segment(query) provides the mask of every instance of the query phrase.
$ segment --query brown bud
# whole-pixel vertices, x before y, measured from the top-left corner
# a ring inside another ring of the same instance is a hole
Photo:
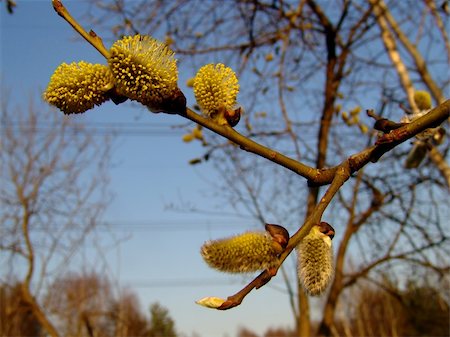
[[[225,109],[224,113],[224,117],[230,126],[233,127],[237,125],[239,121],[241,116],[241,112],[242,108],[240,107],[237,108],[233,110],[231,110]]]
[[[162,112],[170,114],[177,114],[184,115],[186,112],[186,98],[181,90],[178,87],[172,95],[156,106],[148,105],[149,110],[155,113],[159,113]]]
[[[118,94],[116,89],[114,86],[113,88],[107,91],[106,94],[116,105],[120,104],[126,101],[128,98],[122,95]]]
[[[322,222],[317,226],[319,227],[319,231],[324,234],[330,237],[330,239],[333,239],[335,234],[335,230],[334,229],[331,225],[326,222]]]
[[[266,231],[270,234],[273,239],[274,244],[273,245],[276,250],[277,250],[278,254],[280,254],[284,251],[287,246],[290,237],[288,231],[283,227],[279,225],[273,224],[266,224],[265,227]]]
[[[384,133],[388,133],[393,130],[397,129],[405,125],[407,123],[397,123],[389,120],[385,118],[381,118],[375,121],[374,128],[376,130],[382,131]]]
[[[434,145],[438,145],[442,144],[445,138],[445,136],[446,132],[444,128],[440,127],[439,127],[435,133],[434,133],[432,138],[433,142]]]

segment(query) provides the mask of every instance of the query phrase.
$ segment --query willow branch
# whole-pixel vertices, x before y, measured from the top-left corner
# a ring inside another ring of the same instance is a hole
[[[107,60],[109,56],[109,51],[105,48],[101,38],[92,30],[88,33],[71,15],[65,7],[60,0],[52,0],[53,7],[57,13],[71,25],[80,35],[103,55]]]
[[[224,137],[238,145],[244,150],[258,155],[284,167],[308,179],[313,179],[321,174],[318,170],[303,164],[274,150],[264,146],[246,137],[227,125],[220,125],[212,119],[201,116],[188,108],[185,113],[181,114],[180,115]]]
[[[229,126],[225,125],[220,125],[213,120],[202,116],[187,108],[187,110],[178,114],[224,137],[238,145],[244,150],[258,155],[286,168],[307,179],[310,186],[317,186],[330,184],[333,180],[338,167],[316,169],[301,163],[276,151],[254,141],[244,136]],[[450,108],[450,102],[446,101],[426,115],[418,119],[404,127],[395,130],[384,136],[384,143],[380,143],[359,153],[349,157],[350,169],[352,173],[358,170],[371,161],[375,162],[385,153],[402,142],[414,136],[425,129],[439,125],[448,117]],[[60,0],[53,0],[54,7],[58,14],[61,16],[107,59],[109,53],[103,45],[100,38],[94,33],[88,34],[72,17],[63,5]]]
[[[438,126],[448,118],[450,109],[450,101],[447,100],[427,114],[410,123],[381,136],[375,145],[357,154],[351,156],[339,165],[332,168],[314,169],[248,138],[238,132],[228,125],[221,125],[211,119],[203,117],[188,108],[178,114],[226,138],[239,146],[244,150],[258,155],[288,169],[309,180],[310,185],[320,185],[331,184],[308,218],[298,231],[291,237],[285,250],[279,257],[279,264],[274,268],[264,271],[235,295],[230,296],[218,309],[223,310],[232,308],[240,304],[243,300],[253,289],[257,289],[267,284],[276,273],[287,257],[309,232],[313,226],[319,223],[325,210],[340,188],[348,179],[352,173],[359,170],[368,163],[377,161],[382,155],[403,142],[428,128]],[[411,106],[415,107],[412,97],[412,85],[405,67],[401,60],[395,45],[395,41],[387,26],[386,20],[382,17],[378,6],[377,19],[382,30],[382,37],[389,54],[399,74],[401,80],[411,100]],[[93,32],[87,33],[71,16],[59,0],[53,0],[53,4],[56,11],[61,16],[79,33],[105,57],[108,58],[109,54],[99,37]],[[369,0],[372,4],[376,5],[378,0]]]
[[[381,156],[395,147],[427,129],[436,127],[440,125],[448,119],[450,115],[450,101],[449,99],[432,110],[427,114],[386,134],[381,135],[374,145],[360,152],[349,157],[351,173],[356,172],[370,162],[377,162]],[[336,172],[336,167],[320,170],[320,177],[316,177],[310,181],[324,185],[331,182]]]
[[[240,305],[245,297],[254,289],[259,289],[270,281],[272,277],[276,275],[278,270],[287,257],[293,250],[310,231],[313,226],[319,223],[325,210],[341,187],[350,176],[350,166],[348,161],[346,160],[338,167],[334,178],[324,195],[314,209],[311,215],[301,227],[290,239],[288,245],[283,253],[279,257],[279,263],[277,267],[264,271],[260,274],[242,289],[234,295],[228,297],[226,301],[221,306],[216,309],[220,310],[227,310]]]

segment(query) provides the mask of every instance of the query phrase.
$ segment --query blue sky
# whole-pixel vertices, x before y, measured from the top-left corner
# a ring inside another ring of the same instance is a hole
[[[117,106],[109,102],[83,116],[72,116],[90,123],[114,123],[119,134],[113,152],[113,166],[111,170],[111,191],[116,195],[103,220],[113,224],[112,229],[121,238],[127,238],[119,246],[111,248],[105,253],[112,275],[121,285],[131,287],[138,295],[144,310],[153,302],[157,301],[169,309],[179,331],[189,336],[195,332],[204,337],[235,336],[238,326],[245,326],[261,334],[267,327],[294,326],[287,295],[277,289],[284,288],[281,277],[277,277],[267,286],[250,294],[240,307],[224,312],[209,310],[197,305],[193,302],[205,296],[225,297],[238,291],[250,278],[226,275],[210,270],[201,259],[199,248],[205,240],[227,236],[258,226],[252,219],[247,220],[233,216],[219,216],[173,212],[166,209],[169,204],[181,205],[186,202],[204,210],[218,211],[219,200],[211,198],[210,182],[220,177],[208,166],[193,167],[188,165],[189,160],[202,154],[202,150],[197,144],[186,144],[181,141],[182,132],[171,130],[168,125],[187,123],[178,116],[156,115],[127,103]],[[95,49],[78,37],[71,27],[54,12],[50,1],[19,1],[14,15],[9,15],[1,2],[1,73],[2,85],[12,91],[12,105],[27,103],[29,94],[39,100],[55,68],[61,63],[83,60],[94,63],[106,63]],[[75,18],[81,18],[85,13],[86,1],[66,1],[65,3]],[[120,135],[121,125],[129,130],[140,126],[157,131],[138,136],[128,133]],[[182,85],[186,79],[193,75],[194,69],[180,69],[180,86],[185,93],[190,91]],[[95,265],[95,256],[88,247],[86,253],[88,264]],[[192,95],[188,95],[189,104],[193,104]],[[92,28],[101,36],[102,32],[94,27],[85,27]]]

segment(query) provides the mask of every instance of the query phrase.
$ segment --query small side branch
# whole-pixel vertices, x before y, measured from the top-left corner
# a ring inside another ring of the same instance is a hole
[[[382,132],[386,134],[393,130],[397,129],[407,124],[408,123],[398,123],[390,120],[386,118],[383,118],[379,116],[372,110],[367,110],[367,115],[375,120],[374,129]]]
[[[105,47],[103,43],[101,38],[92,30],[88,33],[71,15],[65,7],[60,0],[52,0],[53,7],[58,14],[63,18],[87,41],[95,48],[108,60],[109,54],[108,50]]]
[[[325,210],[342,185],[347,181],[350,176],[350,167],[348,162],[346,159],[337,169],[335,177],[324,195],[316,206],[311,215],[298,231],[291,237],[285,251],[280,255],[279,259],[280,261],[277,267],[264,271],[260,274],[236,294],[229,296],[225,302],[221,306],[216,309],[220,310],[227,310],[240,305],[245,297],[254,289],[258,289],[266,284],[276,275],[278,270],[286,258],[309,232],[315,224],[319,223]]]

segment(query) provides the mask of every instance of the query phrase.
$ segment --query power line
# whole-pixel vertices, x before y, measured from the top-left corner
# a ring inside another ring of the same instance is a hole
[[[163,279],[141,280],[121,281],[121,283],[130,285],[134,287],[141,288],[172,288],[195,287],[214,286],[241,285],[246,283],[240,279],[220,279],[192,278],[185,278],[181,279],[179,278],[173,279]]]
[[[94,122],[95,123],[83,124],[75,124],[65,125],[67,133],[72,133],[76,134],[84,131],[96,135],[106,135],[108,134],[124,136],[182,136],[186,131],[179,126],[175,127],[171,125],[146,123],[142,124],[113,122],[106,123]],[[62,126],[56,123],[50,124],[38,123],[34,124],[19,122],[9,122],[1,124],[1,130],[11,129],[30,132],[43,133],[51,132]]]
[[[206,220],[176,220],[172,221],[160,220],[152,220],[144,222],[137,221],[110,222],[106,221],[99,223],[95,228],[96,231],[103,231],[148,232],[156,232],[203,231],[221,230],[232,229],[238,231],[254,229],[252,230],[262,230],[262,227],[257,224],[253,221],[247,220],[243,220],[239,223],[236,223],[236,220],[228,222],[225,220],[216,221]],[[33,226],[32,230],[44,232],[50,230],[55,227]],[[67,230],[74,231],[82,230],[84,228],[80,228],[75,225],[71,226],[66,225]]]

